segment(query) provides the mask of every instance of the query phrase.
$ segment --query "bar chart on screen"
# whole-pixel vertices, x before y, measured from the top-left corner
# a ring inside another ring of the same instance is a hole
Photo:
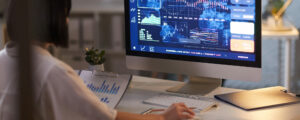
[[[117,77],[115,76],[98,76],[94,75],[91,71],[81,71],[80,74],[80,76],[83,80],[88,89],[90,90],[98,97],[99,101],[100,101],[106,104],[111,108],[115,108],[119,102],[121,98],[125,92],[129,83],[130,83],[131,77],[131,75],[118,75]]]

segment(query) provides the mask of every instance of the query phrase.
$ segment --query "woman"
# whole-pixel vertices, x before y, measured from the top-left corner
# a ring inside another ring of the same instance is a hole
[[[31,12],[29,17],[31,23],[29,27],[31,32],[30,36],[33,41],[33,55],[34,63],[33,70],[35,95],[34,100],[35,105],[34,112],[36,113],[34,117],[39,120],[55,120],[109,120],[174,120],[189,119],[194,116],[194,112],[182,103],[176,103],[169,107],[164,113],[155,115],[144,115],[128,113],[109,109],[105,104],[101,103],[97,97],[87,88],[80,78],[71,67],[50,55],[46,48],[52,44],[59,46],[66,47],[68,44],[68,35],[67,18],[69,14],[71,6],[71,0],[34,0],[30,10]],[[6,44],[5,48],[0,53],[0,113],[0,119],[9,120],[18,119],[17,106],[15,103],[17,102],[17,93],[15,79],[12,73],[15,73],[16,69],[14,69],[18,55],[16,50],[17,42],[13,40],[15,35],[14,31],[19,28],[13,22],[21,22],[22,20],[15,19],[18,14],[18,10],[15,6],[18,1],[12,0],[9,5],[7,16],[7,30],[10,41]]]

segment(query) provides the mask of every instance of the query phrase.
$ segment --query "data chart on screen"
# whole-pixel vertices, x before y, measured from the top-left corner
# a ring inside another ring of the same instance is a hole
[[[255,0],[129,0],[130,38],[130,46],[132,51],[168,54],[181,55],[222,59],[246,61],[256,61],[255,50],[255,41],[256,8]]]

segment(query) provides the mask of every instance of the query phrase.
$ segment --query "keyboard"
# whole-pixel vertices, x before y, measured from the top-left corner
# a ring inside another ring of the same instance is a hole
[[[172,95],[161,94],[161,95],[156,96],[145,100],[142,102],[149,104],[158,105],[162,106],[167,107],[173,104],[173,103],[177,103],[181,102],[186,104],[189,107],[195,107],[197,111],[198,110],[201,111],[212,107],[216,105],[216,102],[213,101],[206,98],[207,99],[202,99],[205,97],[198,97],[200,96],[195,97],[194,95],[194,97],[198,99],[189,98],[191,97],[184,97]]]

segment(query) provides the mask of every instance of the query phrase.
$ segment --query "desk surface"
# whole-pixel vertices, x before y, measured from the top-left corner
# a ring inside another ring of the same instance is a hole
[[[299,120],[299,116],[300,104],[285,105],[285,106],[269,108],[251,111],[245,111],[220,101],[216,100],[219,104],[219,107],[215,110],[209,111],[201,114],[197,114],[198,117],[207,120]],[[141,103],[146,99],[157,95],[161,93],[165,92],[165,90],[176,85],[180,84],[180,82],[170,81],[158,79],[148,78],[144,77],[134,76],[132,81],[131,86],[125,94],[123,98],[117,108],[118,110],[123,111],[136,113],[140,113],[150,108],[157,108],[157,106],[150,105]],[[228,93],[237,91],[241,91],[241,90],[226,88],[219,88],[206,96],[212,98],[216,94]]]
[[[295,26],[291,25],[291,30],[287,31],[275,31],[265,30],[264,27],[266,25],[262,25],[263,29],[262,27],[262,37],[266,39],[274,38],[275,37],[279,39],[285,38],[289,38],[293,40],[298,40],[299,35],[299,31],[298,30]]]

